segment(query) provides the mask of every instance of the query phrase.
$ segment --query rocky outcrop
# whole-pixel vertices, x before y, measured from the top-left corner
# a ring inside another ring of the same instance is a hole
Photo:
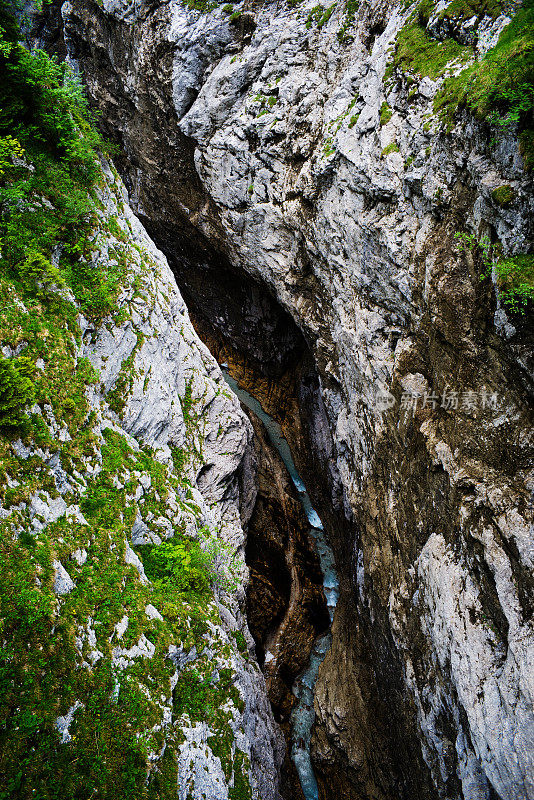
[[[532,183],[511,134],[490,145],[487,128],[464,111],[448,134],[433,113],[433,99],[444,77],[385,75],[391,48],[412,11],[378,0],[355,9],[340,5],[326,15],[311,2],[292,7],[268,3],[233,20],[222,7],[197,10],[178,4],[74,0],[61,8],[68,57],[81,64],[92,100],[100,108],[105,128],[121,145],[119,165],[137,210],[167,257],[195,312],[195,287],[209,285],[215,309],[221,270],[253,278],[268,303],[283,306],[302,333],[316,364],[327,428],[322,450],[335,460],[329,488],[340,478],[343,494],[329,528],[343,578],[331,653],[321,667],[316,698],[315,762],[323,797],[415,797],[527,799],[533,795],[532,647],[531,419],[526,400],[530,385],[529,326],[498,308],[492,283],[482,280],[479,250],[459,247],[458,232],[499,241],[505,253],[526,252],[532,247]],[[491,47],[507,19],[480,14],[478,50]],[[226,335],[239,348],[252,329],[232,313]],[[513,188],[513,203],[500,205],[492,192],[505,184]],[[276,326],[261,325],[255,333],[276,342]],[[221,312],[210,321],[222,331]]]
[[[49,769],[67,794],[70,786],[98,786],[111,797],[119,790],[162,797],[277,798],[284,744],[273,717],[244,616],[246,573],[243,530],[256,494],[245,465],[252,454],[252,428],[228,390],[216,362],[195,333],[167,262],[129,208],[127,195],[117,174],[103,163],[98,196],[98,217],[92,237],[89,257],[93,270],[121,268],[121,288],[113,313],[102,321],[83,315],[70,294],[63,299],[73,304],[63,350],[51,347],[52,327],[48,319],[48,347],[36,364],[43,382],[49,379],[70,391],[73,374],[83,387],[80,397],[67,399],[65,419],[61,418],[54,399],[32,407],[32,428],[2,438],[0,521],[2,532],[2,570],[12,589],[2,593],[6,637],[6,704],[12,719],[36,719],[33,729],[19,722],[7,726],[2,749],[17,759],[27,759],[30,735],[34,757],[16,787],[3,760],[2,773],[16,796],[25,796],[46,783]],[[21,320],[2,327],[3,355],[14,356],[13,336],[20,338],[29,319],[25,296],[11,296]],[[17,350],[32,359],[43,310],[33,306],[33,320]],[[32,659],[41,651],[47,656],[46,682]],[[159,559],[155,550],[179,559],[181,570]],[[11,681],[17,667],[26,678]]]

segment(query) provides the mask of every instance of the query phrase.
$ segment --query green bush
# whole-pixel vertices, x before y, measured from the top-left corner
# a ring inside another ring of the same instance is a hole
[[[24,288],[29,292],[35,292],[39,295],[46,296],[53,285],[62,286],[64,282],[58,269],[52,265],[50,261],[40,252],[31,250],[27,251],[25,260],[18,266],[17,270]]]
[[[516,313],[524,314],[527,308],[534,300],[534,255],[523,254],[498,260],[494,265],[495,273],[499,286],[502,303]]]
[[[489,278],[494,274],[499,288],[499,292],[502,302],[509,310],[523,315],[534,299],[534,255],[522,254],[501,258],[497,256],[501,248],[493,246],[487,236],[483,236],[479,241],[474,234],[463,232],[456,232],[455,237],[458,249],[462,252],[470,252],[478,256],[483,265],[481,280]]]
[[[200,596],[207,595],[210,589],[210,581],[212,576],[209,556],[202,549],[197,541],[184,538],[183,539],[166,541],[159,545],[143,545],[138,547],[146,573],[150,580],[157,582],[183,594],[191,594]]]
[[[40,50],[29,51],[18,42],[19,34],[13,13],[3,4],[0,19],[0,237],[2,244],[0,271],[20,278],[26,290],[45,297],[52,283],[61,284],[60,276],[68,283],[87,317],[97,320],[112,313],[125,269],[124,259],[117,258],[116,265],[92,265],[90,257],[92,232],[97,222],[93,188],[101,174],[99,151],[107,149],[94,126],[79,79],[66,64],[60,64]],[[57,270],[49,261],[55,248],[61,253]]]
[[[0,356],[0,426],[17,426],[24,420],[24,407],[34,401],[34,386],[27,374],[29,365],[23,360],[19,365],[15,359],[6,359]]]

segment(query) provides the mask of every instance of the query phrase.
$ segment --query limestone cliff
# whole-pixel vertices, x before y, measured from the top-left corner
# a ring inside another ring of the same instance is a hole
[[[244,539],[240,509],[245,521],[254,498],[254,485],[242,473],[251,441],[250,424],[229,392],[214,359],[196,336],[168,265],[130,209],[120,177],[103,162],[97,197],[99,210],[86,256],[95,275],[121,267],[120,289],[112,313],[100,320],[86,312],[68,289],[51,286],[37,301],[2,273],[1,345],[6,363],[35,363],[37,400],[25,422],[2,428],[0,486],[3,644],[2,673],[2,784],[11,797],[47,796],[150,797],[275,798],[284,747],[272,715],[244,616]],[[158,560],[156,552],[165,552],[169,560]]]
[[[277,382],[295,372],[301,356],[314,364],[306,380],[293,382],[310,446],[301,449],[300,462],[325,510],[342,580],[331,651],[319,671],[313,753],[322,798],[421,798],[526,800],[534,796],[533,636],[532,627],[532,420],[529,410],[532,329],[528,319],[502,303],[508,284],[487,279],[489,261],[532,253],[533,198],[526,133],[519,144],[513,123],[497,130],[470,110],[461,84],[443,83],[491,55],[522,8],[499,3],[339,3],[326,7],[310,2],[226,5],[135,0],[72,0],[49,10],[41,40],[79,65],[106,132],[119,144],[117,162],[136,211],[167,256],[186,300],[205,327],[239,351],[275,399]],[[133,422],[144,409],[130,405],[125,419]],[[524,35],[528,60],[531,27]]]

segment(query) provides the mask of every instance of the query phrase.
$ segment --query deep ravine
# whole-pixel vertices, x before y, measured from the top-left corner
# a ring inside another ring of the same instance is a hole
[[[339,584],[332,550],[326,539],[323,525],[314,507],[304,484],[296,468],[290,448],[279,424],[266,413],[259,402],[233,379],[223,365],[222,371],[225,379],[242,404],[251,410],[264,424],[271,442],[281,457],[296,488],[304,511],[310,524],[310,533],[314,541],[323,575],[323,586],[331,624],[339,595]],[[305,800],[318,800],[319,794],[310,754],[311,732],[315,717],[314,706],[314,690],[319,668],[331,644],[332,638],[329,630],[316,638],[308,665],[294,683],[293,690],[297,702],[291,713],[291,756],[298,773]],[[274,657],[268,650],[265,657],[266,663]]]
[[[116,165],[130,194],[132,207],[167,258],[189,310],[238,352],[235,360],[258,367],[243,384],[282,425],[336,554],[341,590],[332,627],[332,643],[317,675],[311,751],[320,798],[391,800],[530,800],[534,795],[532,508],[532,316],[506,313],[498,301],[478,243],[488,238],[504,256],[533,258],[533,181],[514,132],[495,140],[491,126],[460,105],[445,126],[436,111],[445,81],[460,65],[455,56],[462,51],[468,71],[486,64],[484,53],[500,68],[529,62],[496,57],[499,36],[518,33],[529,6],[518,4],[512,29],[503,3],[476,3],[476,18],[462,16],[469,3],[403,3],[378,1],[333,4],[319,21],[316,2],[238,5],[239,23],[219,4],[114,0],[43,4],[51,24],[42,44],[79,67],[106,134],[118,145]],[[126,419],[133,429],[139,411],[161,406],[152,367],[149,397],[143,396],[139,359],[149,360],[148,344],[131,353],[138,339],[121,331],[122,353],[139,376],[126,403]],[[202,491],[211,490],[218,463],[237,451],[224,444],[199,473]],[[277,778],[275,746],[270,771],[252,758],[262,782],[257,796],[264,800]],[[290,728],[285,709],[300,663],[280,690],[275,723]],[[302,626],[286,626],[286,649],[295,667],[303,638]],[[285,423],[298,405],[304,436],[287,432]],[[106,363],[107,391],[113,391],[119,366],[112,357]],[[162,337],[151,347],[151,363],[169,348]],[[425,42],[423,62],[405,56],[418,42]],[[258,740],[247,727],[243,753]],[[314,370],[296,373],[302,355]],[[281,414],[263,401],[274,395]],[[224,796],[216,786],[209,800]],[[427,72],[427,54],[437,72]],[[280,545],[278,563],[287,567]],[[383,391],[392,403],[383,409]]]

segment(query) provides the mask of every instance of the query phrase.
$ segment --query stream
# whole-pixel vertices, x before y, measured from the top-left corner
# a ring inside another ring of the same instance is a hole
[[[232,390],[243,404],[256,414],[266,428],[269,438],[281,457],[296,488],[302,506],[310,525],[310,534],[314,540],[323,576],[323,586],[331,624],[339,594],[339,583],[335,567],[333,552],[326,539],[322,522],[312,504],[304,483],[297,470],[287,441],[283,435],[280,425],[265,412],[258,401],[246,391],[239,387],[238,383],[222,368],[223,376]],[[307,668],[300,674],[293,685],[292,690],[297,702],[291,713],[291,756],[299,776],[305,800],[318,800],[318,788],[310,757],[311,731],[315,716],[314,709],[314,690],[319,668],[331,644],[331,634],[329,630],[315,639]]]

